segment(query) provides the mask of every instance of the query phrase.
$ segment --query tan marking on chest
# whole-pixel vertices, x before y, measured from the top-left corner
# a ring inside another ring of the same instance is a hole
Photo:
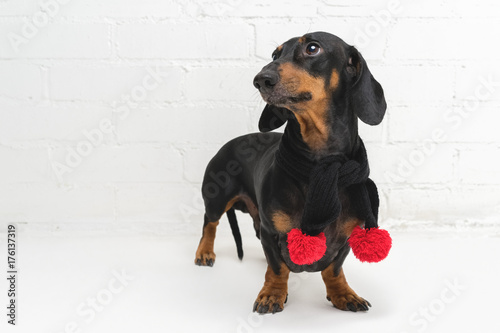
[[[292,222],[290,216],[285,213],[282,211],[275,211],[272,216],[272,220],[274,224],[276,230],[283,233],[288,233],[292,228]]]
[[[345,222],[344,223],[343,228],[343,232],[348,238],[351,235],[354,228],[359,225],[360,227],[363,223],[363,221],[359,219],[355,218],[352,218]]]

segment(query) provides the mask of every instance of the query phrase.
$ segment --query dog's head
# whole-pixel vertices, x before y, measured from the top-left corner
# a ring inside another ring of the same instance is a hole
[[[259,121],[259,129],[264,132],[274,130],[285,123],[291,110],[303,127],[312,126],[317,127],[319,133],[327,131],[328,126],[341,114],[349,113],[356,116],[364,122],[371,125],[378,125],[384,116],[386,108],[386,104],[382,87],[372,76],[363,57],[354,47],[347,44],[336,36],[323,32],[313,32],[300,37],[293,38],[276,48],[272,55],[273,61],[264,67],[254,78],[254,85],[259,91],[267,104]]]

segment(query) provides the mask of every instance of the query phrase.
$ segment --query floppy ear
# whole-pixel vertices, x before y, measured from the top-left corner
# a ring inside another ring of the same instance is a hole
[[[386,103],[383,90],[380,84],[374,79],[367,66],[366,62],[359,52],[352,46],[349,62],[349,66],[355,74],[354,83],[351,90],[350,99],[351,110],[365,123],[371,125],[378,125],[382,120],[385,114],[386,108]]]
[[[288,109],[266,104],[266,105],[261,115],[259,122],[259,130],[262,132],[268,132],[278,128],[282,126],[288,119],[290,112]]]

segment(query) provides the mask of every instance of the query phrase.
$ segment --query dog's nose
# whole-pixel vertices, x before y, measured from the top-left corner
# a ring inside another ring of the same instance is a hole
[[[261,71],[260,73],[255,76],[253,83],[256,88],[260,90],[263,89],[268,89],[274,87],[277,83],[279,79],[279,78],[278,74],[273,72],[267,71]]]

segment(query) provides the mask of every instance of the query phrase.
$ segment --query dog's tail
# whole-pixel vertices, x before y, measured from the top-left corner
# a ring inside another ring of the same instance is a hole
[[[235,240],[237,249],[238,257],[241,261],[243,257],[243,255],[242,240],[234,208],[230,208],[226,213],[228,218],[232,233]]]

